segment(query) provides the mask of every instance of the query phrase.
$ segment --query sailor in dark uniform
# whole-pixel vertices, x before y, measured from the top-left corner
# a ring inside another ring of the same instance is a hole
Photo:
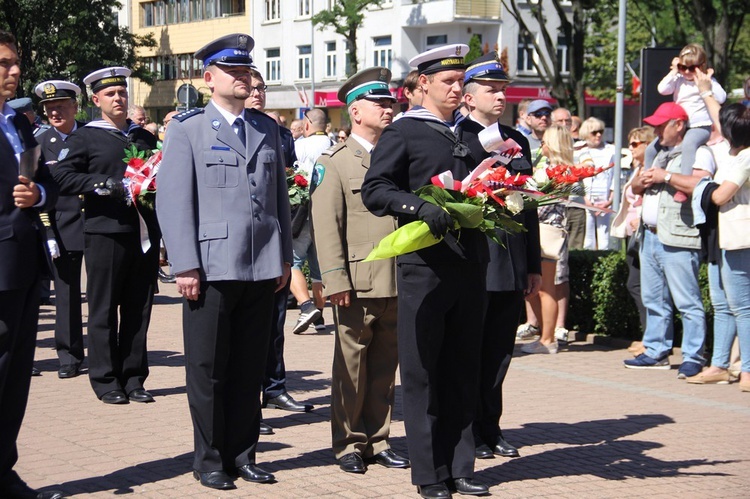
[[[87,273],[89,378],[95,393],[104,403],[153,402],[153,397],[143,387],[148,372],[146,337],[156,283],[160,235],[154,214],[126,203],[123,180],[125,169],[125,149],[132,145],[141,150],[153,150],[156,146],[156,137],[127,119],[128,99],[126,78],[132,73],[127,68],[115,67],[95,71],[84,78],[84,82],[91,86],[92,100],[102,111],[102,119],[93,121],[78,129],[66,142],[66,147],[61,151],[53,174],[64,195],[84,195],[84,253]]]
[[[423,92],[422,104],[404,113],[403,117],[385,129],[372,154],[371,166],[362,185],[362,198],[366,207],[378,216],[397,216],[400,227],[415,220],[425,220],[434,236],[446,236],[441,242],[429,248],[398,257],[397,285],[398,291],[398,347],[404,403],[404,417],[413,482],[424,498],[445,498],[450,496],[449,487],[454,487],[460,494],[487,494],[487,486],[474,481],[474,446],[472,426],[477,400],[479,358],[485,299],[485,276],[488,257],[488,239],[479,230],[454,231],[452,218],[441,208],[425,201],[414,194],[415,189],[429,184],[434,175],[450,170],[455,179],[463,179],[477,165],[468,148],[453,132],[463,117],[458,111],[464,74],[463,56],[469,48],[465,45],[452,45],[425,52],[409,62],[419,70],[419,85]]]
[[[495,454],[507,457],[519,457],[518,450],[504,439],[499,427],[499,422],[503,407],[502,387],[512,356],[515,343],[515,333],[524,304],[524,297],[537,293],[541,284],[541,263],[539,243],[539,224],[536,210],[524,210],[513,218],[527,230],[512,235],[499,229],[498,234],[504,245],[489,242],[490,258],[487,274],[488,298],[481,352],[480,399],[474,425],[477,458],[490,458]],[[521,148],[506,159],[504,166],[513,174],[529,175],[533,174],[529,144],[525,136],[516,129],[497,123],[505,108],[505,89],[510,81],[504,67],[498,60],[497,53],[493,51],[472,62],[465,73],[464,101],[471,114],[458,127],[470,147],[477,163],[489,155],[481,146],[477,135],[487,127],[497,125],[502,136],[513,140]]]
[[[71,378],[77,376],[84,357],[82,322],[81,288],[80,284],[84,245],[84,232],[81,195],[60,195],[53,209],[47,212],[48,224],[48,243],[53,262],[56,316],[55,327],[55,342],[60,364],[57,375],[61,378]],[[41,98],[40,102],[52,127],[37,137],[41,147],[42,160],[53,172],[57,164],[57,159],[71,134],[84,124],[75,120],[75,115],[78,109],[77,100],[81,88],[71,82],[60,80],[50,80],[38,84],[34,92]]]

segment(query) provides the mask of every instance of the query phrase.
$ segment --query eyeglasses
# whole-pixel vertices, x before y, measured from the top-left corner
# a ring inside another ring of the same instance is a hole
[[[697,70],[696,69],[700,68],[700,65],[688,65],[678,64],[677,67],[679,71],[688,72],[694,72]]]
[[[339,135],[338,138],[339,141],[344,141],[348,138],[344,135]]]
[[[551,113],[552,112],[544,110],[546,111],[538,111],[530,113],[528,113],[529,115],[534,117],[538,119],[547,118],[551,117]]]
[[[265,93],[267,89],[267,85],[264,84],[262,85],[253,86],[249,87],[250,94],[254,92],[252,91],[256,91],[259,93]]]
[[[604,130],[603,129],[599,129],[597,130],[592,130],[591,133],[593,135],[603,134]]]
[[[639,141],[632,141],[634,142],[630,142],[629,145],[630,148],[635,148],[644,143],[645,142]]]

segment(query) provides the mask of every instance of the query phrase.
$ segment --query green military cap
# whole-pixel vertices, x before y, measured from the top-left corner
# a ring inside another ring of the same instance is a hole
[[[391,80],[391,71],[384,67],[374,67],[360,71],[348,79],[339,90],[337,94],[338,100],[345,103],[347,106],[356,100],[363,99],[374,100],[389,99],[396,101],[390,90],[389,84]]]

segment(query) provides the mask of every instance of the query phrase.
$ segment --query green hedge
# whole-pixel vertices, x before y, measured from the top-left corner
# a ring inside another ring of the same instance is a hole
[[[626,339],[640,340],[642,336],[637,308],[626,287],[628,272],[624,251],[571,251],[569,260],[570,270],[570,298],[567,325],[569,329]],[[712,338],[713,311],[710,301],[708,286],[707,268],[704,263],[701,267],[699,279],[707,320],[707,344]],[[681,323],[677,313],[675,319],[675,344],[679,346],[679,336],[681,332]]]

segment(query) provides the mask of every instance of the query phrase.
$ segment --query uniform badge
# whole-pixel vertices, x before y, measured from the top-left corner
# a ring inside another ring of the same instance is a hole
[[[211,124],[214,129],[218,129],[220,125],[220,121],[216,119],[214,120],[213,120]]]
[[[459,44],[457,47],[456,45],[455,54],[456,56],[460,56],[462,51],[462,48]]]
[[[67,148],[61,150],[58,156],[58,161],[60,161],[64,160],[67,156],[69,152],[69,149]]]
[[[52,143],[56,142],[57,139],[54,137],[53,136],[50,140],[51,144]]]
[[[316,163],[314,167],[313,173],[311,178],[312,184],[316,187],[321,184],[324,178],[325,172],[325,166],[319,163]]]
[[[252,125],[256,127],[257,127],[257,122],[255,120],[251,120]]]
[[[238,48],[243,49],[243,50],[247,48],[248,37],[241,34],[238,38]]]

